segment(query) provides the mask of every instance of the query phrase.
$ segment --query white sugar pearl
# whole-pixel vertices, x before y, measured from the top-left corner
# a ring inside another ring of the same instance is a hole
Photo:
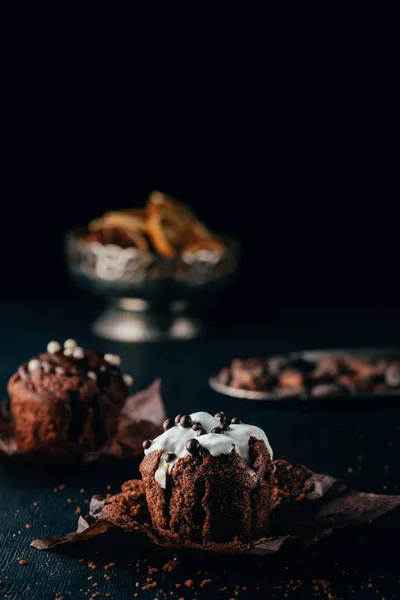
[[[110,364],[114,366],[120,366],[121,362],[121,359],[119,355],[113,354],[112,354],[109,353],[104,355],[104,360]]]
[[[97,377],[96,373],[92,371],[88,371],[87,374],[87,376],[95,381],[97,381]]]
[[[61,349],[61,345],[56,341],[52,341],[48,343],[47,348],[47,352],[53,354],[54,354],[60,351]]]
[[[72,356],[77,359],[83,359],[85,354],[83,348],[79,347],[75,347],[72,352]]]
[[[28,364],[28,369],[31,373],[32,372],[37,369],[40,368],[40,361],[37,359],[32,359]]]
[[[77,342],[73,339],[66,339],[64,343],[64,348],[72,348],[72,349],[76,347],[77,346]]]
[[[72,356],[72,352],[73,352],[72,348],[68,348],[64,350],[63,354],[68,357],[71,356]]]
[[[124,382],[127,386],[131,386],[133,382],[133,380],[132,376],[128,375],[129,374],[124,374],[123,376],[123,380]]]

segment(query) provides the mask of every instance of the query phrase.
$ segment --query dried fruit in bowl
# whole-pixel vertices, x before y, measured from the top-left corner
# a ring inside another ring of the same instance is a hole
[[[83,238],[86,243],[96,242],[104,245],[111,244],[117,245],[123,248],[134,247],[146,252],[149,250],[149,244],[146,237],[138,231],[125,230],[120,227],[106,227],[87,235]]]
[[[200,250],[219,252],[225,251],[225,246],[203,223],[199,221],[186,205],[159,191],[154,191],[149,196],[146,207],[107,212],[102,217],[92,220],[88,226],[88,232],[83,237],[83,241],[89,243],[95,242],[105,245],[114,244],[123,248],[134,247],[146,252],[156,250],[158,254],[164,257],[171,258],[182,252],[194,253]]]
[[[226,248],[225,244],[220,240],[216,238],[205,238],[207,239],[197,240],[188,244],[188,245],[183,248],[183,252],[193,254],[199,251],[203,251],[203,250],[211,252],[220,253],[225,252]]]
[[[117,227],[128,231],[143,232],[147,232],[146,213],[146,209],[125,209],[125,210],[109,212],[104,214],[103,217],[93,220],[90,222],[88,227],[89,231],[94,232]]]
[[[189,244],[205,239],[212,239],[212,236],[208,229],[200,222],[184,204],[160,192],[153,192],[149,198],[147,207],[148,221],[148,231],[152,242],[157,251],[162,255],[168,257],[172,257]]]

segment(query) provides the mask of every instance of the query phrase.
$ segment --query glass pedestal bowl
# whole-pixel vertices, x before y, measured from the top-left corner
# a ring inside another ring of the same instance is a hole
[[[203,333],[205,325],[200,313],[232,280],[237,270],[238,263],[237,246],[232,240],[224,240],[227,248],[223,253],[203,250],[192,253],[184,253],[169,259],[131,247],[125,248],[112,244],[103,245],[97,242],[86,242],[82,239],[85,229],[76,229],[66,233],[65,248],[69,271],[73,279],[83,288],[106,299],[107,308],[91,327],[98,336],[119,341],[131,342],[182,339],[191,339]]]

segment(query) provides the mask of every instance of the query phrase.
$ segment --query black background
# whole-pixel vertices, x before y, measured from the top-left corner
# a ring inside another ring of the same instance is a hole
[[[362,62],[356,48],[351,56],[329,50],[323,57],[306,42],[295,51],[279,49],[272,57],[259,51],[263,40],[247,31],[246,38],[230,39],[229,49],[201,46],[189,59],[183,46],[173,59],[146,46],[147,56],[128,55],[111,60],[102,44],[81,54],[82,48],[71,43],[55,55],[39,41],[28,51],[19,49],[4,78],[6,107],[3,117],[3,147],[1,264],[2,272],[0,297],[19,301],[82,297],[67,277],[63,262],[62,233],[71,226],[84,223],[108,209],[142,205],[151,189],[160,189],[190,204],[203,220],[218,231],[236,236],[243,245],[242,275],[232,294],[232,302],[250,301],[262,311],[270,303],[310,303],[397,304],[399,300],[398,271],[398,196],[391,107],[393,100],[392,79],[365,48]]]

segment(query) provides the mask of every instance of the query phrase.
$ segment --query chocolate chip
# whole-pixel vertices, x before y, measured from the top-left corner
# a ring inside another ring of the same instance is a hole
[[[192,425],[192,421],[190,416],[188,415],[184,415],[180,418],[179,423],[182,427],[187,428],[191,426]]]
[[[226,415],[222,412],[219,412],[214,415],[214,418],[218,419],[222,422],[220,423],[225,423],[226,419]]]
[[[229,431],[230,429],[229,425],[226,423],[224,423],[222,428],[224,432],[225,431]]]
[[[200,444],[199,443],[196,439],[191,439],[187,441],[186,445],[186,449],[190,454],[194,455],[198,453]]]
[[[164,421],[163,426],[163,430],[166,431],[172,427],[173,427],[174,423],[173,419],[169,418],[168,418]]]
[[[150,448],[150,447],[152,443],[152,441],[150,440],[145,440],[142,445],[142,446],[145,450]]]
[[[211,432],[212,433],[220,434],[223,433],[223,429],[220,427],[216,427],[212,429]]]
[[[180,414],[177,415],[174,420],[175,424],[178,424],[182,416],[181,412]]]
[[[233,417],[231,420],[231,424],[241,424],[243,423],[241,419],[237,417]]]
[[[175,459],[176,457],[177,456],[173,453],[167,453],[165,456],[165,461],[168,463]]]
[[[196,431],[202,428],[202,427],[201,423],[197,422],[193,422],[195,423],[192,423],[192,428],[195,432]]]
[[[196,431],[198,432],[196,433],[197,437],[199,437],[208,433],[207,432],[205,429],[202,428]]]

